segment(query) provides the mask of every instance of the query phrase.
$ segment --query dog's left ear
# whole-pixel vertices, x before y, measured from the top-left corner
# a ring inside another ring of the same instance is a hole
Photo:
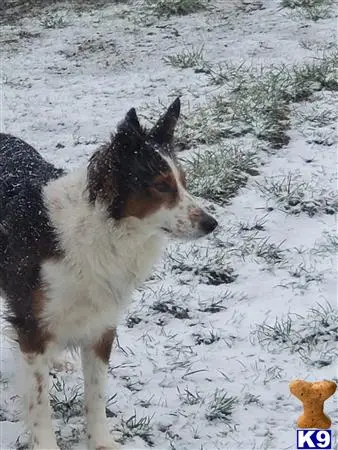
[[[137,115],[135,108],[131,108],[127,113],[125,116],[124,120],[119,123],[117,127],[117,132],[121,134],[132,134],[139,133],[139,132],[141,128]]]
[[[162,116],[160,118],[154,127],[150,130],[149,137],[153,140],[160,145],[171,144],[173,139],[175,129],[180,113],[181,104],[179,96],[169,107],[165,114]]]

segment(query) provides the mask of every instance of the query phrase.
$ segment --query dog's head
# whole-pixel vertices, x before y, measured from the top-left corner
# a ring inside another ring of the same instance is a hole
[[[178,97],[151,130],[146,130],[140,125],[135,109],[129,110],[124,119],[118,126],[116,134],[112,136],[111,142],[105,145],[92,156],[88,168],[88,183],[89,199],[91,203],[99,202],[105,206],[110,217],[120,221],[125,221],[138,219],[145,225],[182,238],[196,238],[207,234],[213,231],[217,225],[217,221],[198,206],[197,202],[187,191],[184,171],[179,164],[174,151],[173,142],[174,131],[180,112],[180,101]]]

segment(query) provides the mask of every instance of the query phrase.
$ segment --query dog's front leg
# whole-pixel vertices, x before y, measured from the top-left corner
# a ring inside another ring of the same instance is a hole
[[[90,345],[82,345],[81,350],[82,364],[83,368],[85,387],[85,409],[87,418],[88,442],[90,450],[115,450],[119,448],[110,434],[105,411],[105,391],[108,363],[113,341],[115,337],[115,329],[110,329],[103,333],[101,338],[96,342]]]
[[[22,352],[23,356],[24,366],[23,375],[25,408],[26,416],[26,422],[32,437],[33,449],[40,450],[54,450],[58,449],[54,432],[52,427],[51,412],[51,408],[49,400],[49,377],[48,362],[45,353]]]

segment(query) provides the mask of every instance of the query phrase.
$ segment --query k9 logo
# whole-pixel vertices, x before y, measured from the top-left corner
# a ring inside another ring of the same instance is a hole
[[[311,429],[297,429],[297,449],[332,449],[332,430],[330,429],[325,430]]]

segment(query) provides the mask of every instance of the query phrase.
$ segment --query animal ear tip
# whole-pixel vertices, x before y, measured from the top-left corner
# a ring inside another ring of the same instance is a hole
[[[133,118],[137,117],[136,109],[133,107],[131,108],[130,108],[126,115],[129,118]]]
[[[178,115],[180,112],[181,104],[181,100],[179,96],[177,97],[176,98],[172,104],[173,109],[177,112]]]

